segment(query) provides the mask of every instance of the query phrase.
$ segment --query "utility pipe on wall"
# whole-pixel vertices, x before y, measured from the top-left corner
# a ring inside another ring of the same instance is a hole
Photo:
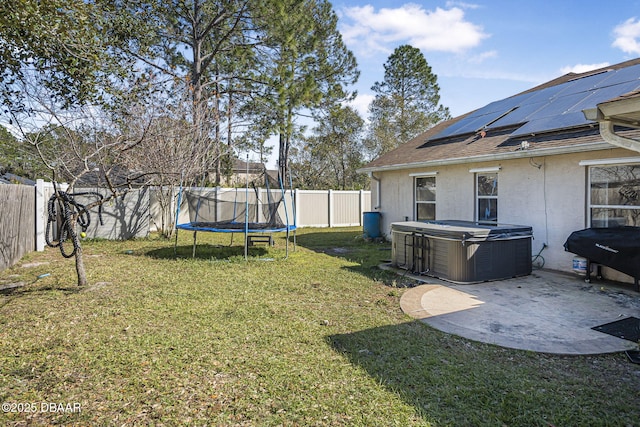
[[[381,201],[380,190],[381,192],[381,184],[380,179],[376,177],[373,173],[374,172],[369,172],[369,177],[376,182],[376,205],[372,209],[376,210],[380,209]]]

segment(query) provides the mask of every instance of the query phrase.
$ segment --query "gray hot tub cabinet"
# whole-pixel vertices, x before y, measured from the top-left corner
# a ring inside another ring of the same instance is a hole
[[[419,222],[415,221],[391,223],[392,245],[392,265],[404,269],[458,283],[472,283],[504,279],[531,274],[532,268],[531,256],[532,228],[527,226],[500,224],[496,225],[487,225],[468,221],[449,220]]]

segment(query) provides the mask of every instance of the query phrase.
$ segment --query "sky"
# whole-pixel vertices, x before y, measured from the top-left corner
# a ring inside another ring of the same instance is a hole
[[[333,7],[339,18],[338,27],[348,48],[355,54],[361,74],[358,83],[353,87],[359,94],[352,104],[366,120],[368,106],[375,94],[370,90],[374,83],[384,79],[384,64],[395,48],[407,44],[420,49],[438,80],[442,105],[449,108],[451,115],[455,117],[531,88],[570,72],[584,72],[640,57],[640,0],[487,0],[467,1],[427,0],[411,2],[380,0],[333,0]],[[275,167],[277,155],[277,143],[268,166]]]
[[[384,64],[395,48],[404,44],[419,48],[438,79],[442,104],[449,108],[453,117],[463,114],[553,79],[569,72],[582,72],[640,57],[640,0],[557,0],[553,1],[527,0],[430,1],[412,2],[377,0],[336,0],[332,2],[339,19],[338,27],[348,48],[355,54],[361,73],[357,86],[358,97],[353,105],[365,118],[368,105],[373,98],[371,87],[375,82],[384,80]]]

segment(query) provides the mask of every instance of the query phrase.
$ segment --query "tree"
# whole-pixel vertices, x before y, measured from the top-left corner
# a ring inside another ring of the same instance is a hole
[[[294,151],[292,170],[293,177],[296,187],[310,189],[317,189],[328,188],[344,190],[353,189],[362,189],[366,184],[366,177],[355,171],[364,164],[361,136],[364,128],[364,121],[352,107],[343,107],[338,105],[331,109],[313,130],[313,136],[303,138],[302,142]]]
[[[34,180],[46,176],[49,172],[43,165],[37,152],[32,145],[20,140],[10,132],[3,126],[0,126],[0,173],[10,173]]]
[[[441,121],[450,118],[449,109],[439,105],[440,99],[437,77],[433,72],[420,50],[408,45],[402,45],[395,49],[384,65],[385,72],[383,81],[375,83],[372,88],[376,95],[369,107],[370,121],[368,140],[368,145],[375,157],[394,148],[416,136]]]
[[[337,16],[332,9],[331,3],[325,0],[268,0],[260,3],[259,13],[255,17],[258,27],[264,32],[265,38],[259,46],[260,54],[259,60],[262,65],[260,72],[264,92],[258,102],[267,105],[259,110],[272,112],[267,122],[279,137],[279,147],[278,164],[280,176],[286,181],[289,174],[289,152],[292,142],[292,137],[296,131],[295,118],[304,111],[311,111],[325,104],[336,103],[351,96],[346,91],[346,87],[356,82],[359,75],[355,58],[352,53],[347,49],[337,28]]]
[[[200,142],[200,151],[207,154],[201,166],[203,174],[214,170],[211,180],[216,185],[220,180],[222,158],[228,155],[232,130],[231,124],[234,107],[233,95],[239,74],[251,68],[244,58],[251,57],[252,44],[247,35],[251,34],[249,0],[190,0],[178,2],[160,2],[141,0],[130,0],[119,2],[117,13],[126,16],[135,16],[139,27],[135,38],[139,43],[130,44],[129,52],[145,64],[150,72],[162,75],[168,79],[167,84],[173,86],[173,97],[184,98],[181,92],[188,93],[192,105],[186,105],[184,118],[193,124],[193,139]],[[227,147],[222,144],[225,120],[227,124]],[[224,103],[227,99],[226,112]]]
[[[4,106],[4,114],[29,108],[19,88],[19,82],[34,81],[49,90],[49,95],[62,105],[73,106],[89,101],[106,100],[116,87],[113,83],[131,72],[132,63],[120,48],[125,41],[120,31],[110,31],[119,23],[103,13],[98,2],[91,2],[60,0],[39,1],[35,0],[0,1],[0,101]]]
[[[130,28],[123,20],[111,18],[108,10],[101,7],[110,3],[57,0],[41,1],[31,0],[17,0],[8,2],[0,2],[0,101],[3,106],[4,119],[17,128],[22,137],[21,144],[29,144],[30,150],[23,150],[37,155],[53,174],[53,178],[86,173],[100,156],[107,156],[107,150],[99,149],[93,152],[90,148],[94,139],[83,138],[87,127],[86,106],[91,105],[93,111],[105,111],[110,106],[119,105],[121,83],[135,73],[132,59],[125,54],[123,48],[128,42],[127,32]],[[73,241],[78,285],[86,285],[87,281],[80,242],[74,228],[81,214],[75,212],[67,217],[69,235]],[[99,136],[102,129],[96,128],[90,136]],[[113,146],[112,142],[107,139],[102,146]],[[78,144],[68,144],[69,140]]]

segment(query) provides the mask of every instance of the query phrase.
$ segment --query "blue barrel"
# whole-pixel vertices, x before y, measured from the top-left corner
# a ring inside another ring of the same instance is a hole
[[[381,212],[363,212],[363,230],[365,238],[377,238],[381,237],[380,225],[381,221]]]

